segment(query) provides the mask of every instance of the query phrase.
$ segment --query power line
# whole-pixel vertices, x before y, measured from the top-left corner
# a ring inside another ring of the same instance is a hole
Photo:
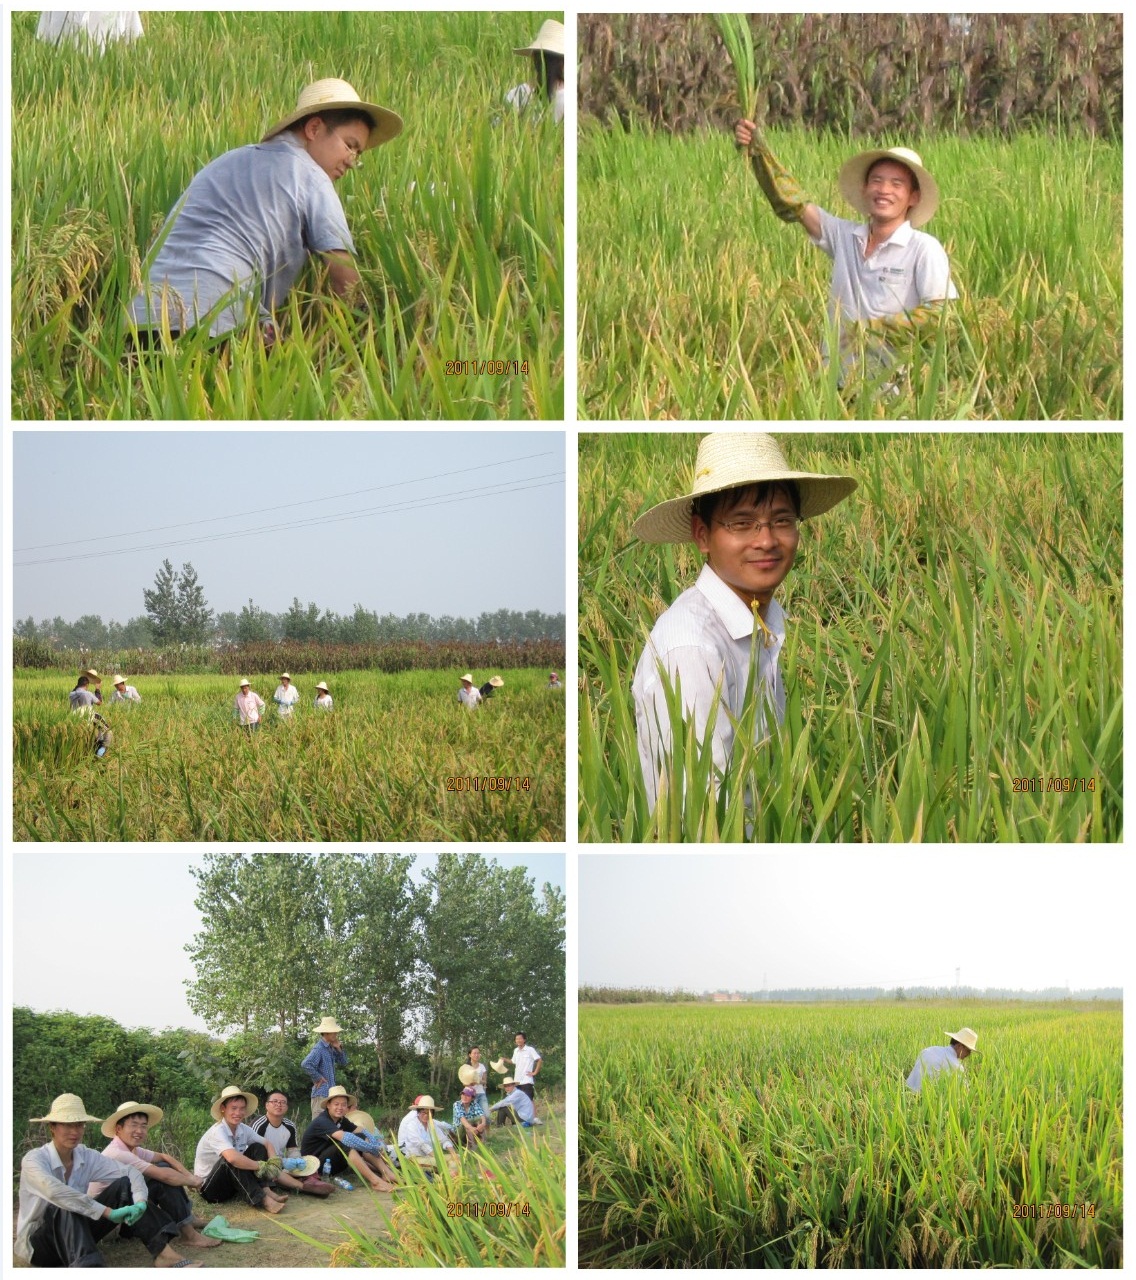
[[[553,450],[534,454],[467,467],[423,477],[402,480],[383,485],[263,508],[243,511],[232,514],[114,534],[100,535],[54,543],[14,548],[14,555],[35,551],[143,535],[252,516],[330,501],[338,501],[368,493],[439,479],[483,469],[504,467],[519,462],[552,455]]]

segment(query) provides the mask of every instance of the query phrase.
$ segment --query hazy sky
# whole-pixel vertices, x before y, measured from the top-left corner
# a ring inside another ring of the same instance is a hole
[[[12,993],[13,1005],[111,1017],[125,1026],[207,1028],[186,1005],[184,983],[195,975],[184,947],[200,928],[200,916],[193,904],[197,888],[187,868],[204,863],[204,856],[150,848],[145,852],[59,852],[31,849],[13,852]],[[546,881],[565,889],[564,854],[493,855],[501,866],[522,864],[539,890]],[[91,947],[56,946],[52,942],[73,926],[95,941]],[[486,962],[491,959],[493,922],[486,920]],[[417,855],[419,877],[435,854]],[[133,953],[123,935],[134,932],[140,941]]]
[[[649,855],[584,855],[579,858],[579,978],[585,984],[670,988],[755,990],[805,986],[912,986],[954,983],[957,965],[962,986],[1023,988],[1123,986],[1127,950],[1126,893],[1111,892],[1123,859],[1116,854],[1060,851],[1021,853],[1000,848],[969,853],[931,848],[919,852]]]
[[[297,598],[343,614],[359,602],[378,613],[473,616],[500,608],[565,612],[565,439],[563,431],[214,431],[198,428],[191,432],[13,432],[14,617],[75,619],[88,613],[122,621],[145,612],[142,593],[164,560],[192,563],[214,611],[239,610],[251,597],[262,609],[281,613]]]

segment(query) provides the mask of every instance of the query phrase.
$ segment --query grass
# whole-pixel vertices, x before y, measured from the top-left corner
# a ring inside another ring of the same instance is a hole
[[[13,681],[15,794],[13,838],[24,840],[330,840],[539,841],[564,838],[564,699],[544,689],[544,671],[503,671],[507,688],[472,714],[457,705],[455,676],[449,672],[344,672],[334,678],[335,710],[317,715],[306,692],[293,722],[280,722],[270,699],[277,679],[247,674],[268,705],[262,730],[250,738],[233,720],[234,677],[205,675],[131,677],[143,700],[139,706],[107,704],[102,710],[116,734],[111,752],[101,761],[93,756],[90,725],[67,709],[66,693],[74,681],[57,672],[16,670]],[[448,790],[447,778],[494,779],[493,790]],[[496,789],[498,778],[511,780],[508,791]]]
[[[527,43],[546,13],[179,12],[147,12],[145,38],[93,58],[80,48],[50,46],[34,39],[36,13],[12,18],[12,233],[12,416],[18,419],[112,419],[563,418],[563,131],[505,108],[503,94],[525,76],[527,64],[510,51]],[[303,84],[326,75],[340,76],[404,117],[405,130],[337,186],[357,248],[366,304],[355,312],[326,297],[315,270],[302,277],[281,320],[282,340],[267,357],[254,333],[239,334],[222,357],[210,351],[204,337],[185,336],[172,354],[131,364],[121,358],[127,331],[125,307],[140,286],[142,262],[161,224],[197,170],[224,151],[259,139],[268,125],[291,109]],[[446,372],[447,361],[526,361],[526,372]]]
[[[1002,1004],[926,1005],[911,1002],[851,1006],[581,1006],[579,1111],[580,1261],[582,1266],[806,1267],[1119,1267],[1122,1263],[1122,1016],[1119,1006]],[[934,1080],[915,1096],[903,1083],[920,1050],[945,1040],[940,1029],[961,1024],[979,1029],[979,1052],[966,1061],[966,1080]],[[1014,1218],[1013,1205],[1094,1205],[1093,1216]]]
[[[579,335],[578,413],[581,419],[979,419],[1090,420],[1122,418],[1122,340],[1121,147],[1089,138],[1038,133],[1007,140],[968,139],[946,134],[865,139],[797,130],[769,130],[771,148],[813,200],[842,217],[854,216],[836,190],[836,174],[847,156],[875,142],[916,147],[944,197],[928,230],[946,245],[960,298],[937,333],[905,352],[911,375],[900,395],[884,396],[867,380],[838,389],[835,368],[823,368],[822,343],[836,349],[825,319],[832,263],[795,227],[776,220],[729,135],[698,131],[675,137],[631,125],[625,130],[588,121],[580,136],[578,165]]]
[[[860,486],[848,501],[803,529],[797,561],[778,594],[790,619],[780,666],[788,694],[785,725],[769,742],[751,747],[752,724],[740,725],[730,766],[714,791],[709,753],[684,735],[676,707],[671,723],[676,749],[657,811],[649,813],[637,753],[630,682],[654,620],[697,576],[701,561],[693,545],[657,548],[630,538],[630,523],[652,503],[688,491],[697,435],[581,435],[579,455],[580,660],[583,673],[579,735],[579,833],[582,841],[1118,841],[1122,839],[1121,436],[1117,435],[797,435],[781,442],[794,468],[856,476]],[[1090,790],[1051,791],[1051,779],[1093,779]]]

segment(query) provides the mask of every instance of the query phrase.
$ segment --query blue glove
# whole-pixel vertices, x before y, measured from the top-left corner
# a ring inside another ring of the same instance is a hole
[[[285,1158],[282,1163],[283,1170],[289,1172],[294,1172],[303,1169],[307,1163],[303,1157],[295,1157],[293,1158]]]
[[[135,1225],[144,1215],[148,1206],[147,1202],[143,1201],[127,1206],[111,1210],[109,1214],[109,1219],[116,1224]]]

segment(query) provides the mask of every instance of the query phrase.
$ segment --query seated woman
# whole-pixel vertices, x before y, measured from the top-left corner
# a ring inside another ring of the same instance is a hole
[[[513,50],[517,55],[532,56],[535,84],[524,83],[513,88],[506,95],[506,100],[518,111],[522,111],[532,103],[546,102],[551,104],[553,121],[562,122],[564,114],[565,89],[564,58],[565,31],[563,23],[554,20],[546,20],[530,45]]]
[[[461,1097],[455,1103],[453,1109],[453,1127],[460,1141],[470,1147],[485,1136],[488,1126],[487,1115],[478,1098],[475,1088],[467,1085],[462,1091]]]
[[[349,1165],[373,1190],[390,1192],[393,1188],[394,1172],[382,1155],[370,1151],[354,1149],[344,1141],[346,1136],[355,1134],[358,1127],[346,1114],[357,1109],[358,1100],[341,1085],[335,1085],[328,1091],[326,1107],[312,1120],[303,1133],[300,1147],[302,1155],[315,1157],[319,1162],[320,1170],[326,1172],[329,1161],[331,1174],[341,1174]]]
[[[266,347],[275,341],[274,319],[310,255],[318,255],[327,264],[331,292],[348,298],[361,279],[351,262],[355,247],[334,184],[359,163],[364,152],[394,138],[402,129],[401,117],[383,107],[362,101],[348,82],[325,78],[302,90],[297,109],[269,129],[260,142],[231,150],[208,164],[193,179],[163,226],[140,294],[130,303],[130,316],[138,330],[138,346],[159,347],[167,331],[173,337],[198,325],[207,325],[210,336],[221,337],[244,325],[250,313],[256,315]]]

